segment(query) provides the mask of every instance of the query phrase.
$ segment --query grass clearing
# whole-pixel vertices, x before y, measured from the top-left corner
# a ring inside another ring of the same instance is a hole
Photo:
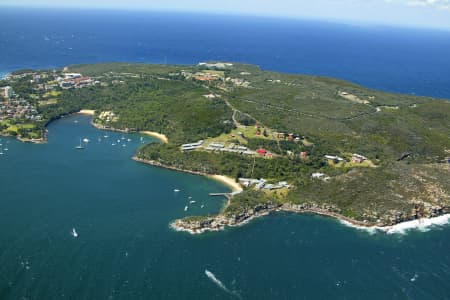
[[[47,92],[44,94],[44,98],[55,97],[57,97],[61,95],[61,92],[57,91],[49,91],[51,92]]]
[[[54,105],[58,103],[58,99],[48,99],[50,100],[45,100],[39,101],[39,105],[42,106]]]

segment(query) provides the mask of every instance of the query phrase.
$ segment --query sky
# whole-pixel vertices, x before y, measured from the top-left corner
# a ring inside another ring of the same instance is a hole
[[[249,15],[296,18],[335,21],[350,23],[360,23],[387,25],[393,25],[413,27],[436,28],[450,30],[450,0],[218,0],[139,0],[81,0],[73,1],[49,0],[0,0],[0,10],[2,6],[33,7],[96,8],[138,10],[171,11]]]

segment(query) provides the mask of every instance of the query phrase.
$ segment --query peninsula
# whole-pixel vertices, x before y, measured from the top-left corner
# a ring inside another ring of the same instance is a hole
[[[263,71],[258,66],[231,63],[209,62],[193,66],[133,64],[120,63],[70,66],[60,70],[25,70],[15,72],[0,82],[0,102],[0,125],[2,134],[16,135],[25,139],[45,141],[45,124],[64,115],[81,111],[93,115],[93,125],[103,129],[145,133],[155,136],[164,142],[145,145],[137,149],[134,160],[155,166],[202,175],[213,176],[234,186],[234,191],[226,195],[228,200],[218,215],[190,217],[174,221],[171,225],[174,229],[196,233],[244,224],[256,217],[277,211],[320,214],[338,218],[359,226],[387,226],[407,221],[450,214],[450,102],[443,99],[395,94],[372,90],[339,79]]]

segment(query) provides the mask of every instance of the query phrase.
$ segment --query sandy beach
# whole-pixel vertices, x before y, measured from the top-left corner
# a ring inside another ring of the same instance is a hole
[[[139,133],[147,135],[154,137],[158,139],[164,143],[166,144],[168,143],[168,139],[166,135],[159,133],[151,131],[140,131]]]
[[[209,177],[226,185],[232,189],[233,193],[238,193],[243,191],[243,190],[240,184],[238,183],[233,179],[229,177],[221,175],[211,175],[207,177]]]
[[[88,115],[90,116],[94,116],[95,114],[95,110],[83,109],[79,111],[78,114]]]

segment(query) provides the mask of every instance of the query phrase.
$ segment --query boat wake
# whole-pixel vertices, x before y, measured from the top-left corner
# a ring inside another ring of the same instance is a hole
[[[214,283],[225,292],[235,296],[239,299],[243,299],[242,298],[236,291],[229,290],[213,273],[206,269],[205,270],[205,275]]]

